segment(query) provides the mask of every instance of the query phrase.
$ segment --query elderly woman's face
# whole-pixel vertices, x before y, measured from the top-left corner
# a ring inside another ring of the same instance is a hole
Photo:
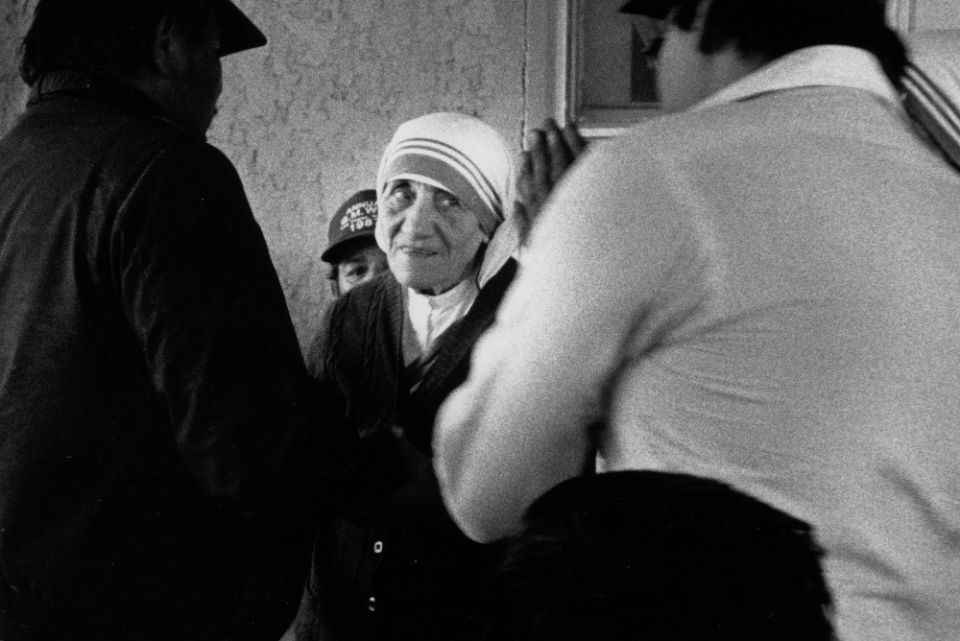
[[[486,240],[474,213],[463,206],[455,195],[427,184],[412,180],[401,179],[388,182],[377,222],[382,245],[385,240],[389,266],[395,277],[403,285],[428,294],[438,294],[450,289],[472,274],[480,247]]]

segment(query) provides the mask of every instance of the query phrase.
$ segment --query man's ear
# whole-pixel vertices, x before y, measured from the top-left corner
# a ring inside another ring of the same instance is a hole
[[[178,76],[184,67],[185,44],[182,36],[173,19],[169,16],[164,16],[157,25],[154,31],[151,50],[153,67],[162,76],[168,78]]]

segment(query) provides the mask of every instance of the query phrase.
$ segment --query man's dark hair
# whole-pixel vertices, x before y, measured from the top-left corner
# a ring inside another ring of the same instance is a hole
[[[493,638],[504,641],[615,641],[641,639],[648,641],[828,641],[834,638],[830,617],[832,601],[819,564],[822,554],[807,524],[719,482],[693,476],[652,472],[618,472],[569,480],[545,494],[528,512],[526,530],[513,542],[493,586],[490,605],[494,623]]]
[[[34,10],[33,20],[21,46],[20,75],[28,85],[33,85],[42,74],[57,71],[101,71],[117,73],[131,73],[148,63],[156,27],[165,16],[170,16],[188,38],[198,43],[213,11],[211,0],[39,0]]]
[[[694,24],[700,5],[705,1],[710,3],[706,13],[700,49],[703,53],[713,53],[732,43],[742,55],[773,59],[805,47],[819,45],[845,45],[862,48],[874,54],[880,61],[885,73],[895,86],[899,87],[907,59],[902,39],[887,25],[884,0],[675,0],[658,3],[673,8],[672,22],[688,32]]]

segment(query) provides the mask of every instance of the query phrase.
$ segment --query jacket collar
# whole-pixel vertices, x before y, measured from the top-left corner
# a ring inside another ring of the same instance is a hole
[[[169,119],[163,109],[150,97],[116,76],[106,72],[76,71],[58,71],[44,74],[38,78],[31,88],[27,103],[28,107],[63,97],[74,97],[107,102],[125,111],[142,117],[159,119],[175,127],[186,135],[200,138],[205,140],[205,136],[199,136],[184,129],[175,122]]]

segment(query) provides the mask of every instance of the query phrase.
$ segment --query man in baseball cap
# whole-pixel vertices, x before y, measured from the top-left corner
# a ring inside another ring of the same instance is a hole
[[[320,258],[331,265],[330,277],[333,296],[341,296],[354,287],[368,281],[388,269],[386,258],[383,252],[377,245],[374,234],[377,217],[377,199],[375,190],[370,189],[358,191],[343,203],[331,219],[328,232],[328,246]]]

